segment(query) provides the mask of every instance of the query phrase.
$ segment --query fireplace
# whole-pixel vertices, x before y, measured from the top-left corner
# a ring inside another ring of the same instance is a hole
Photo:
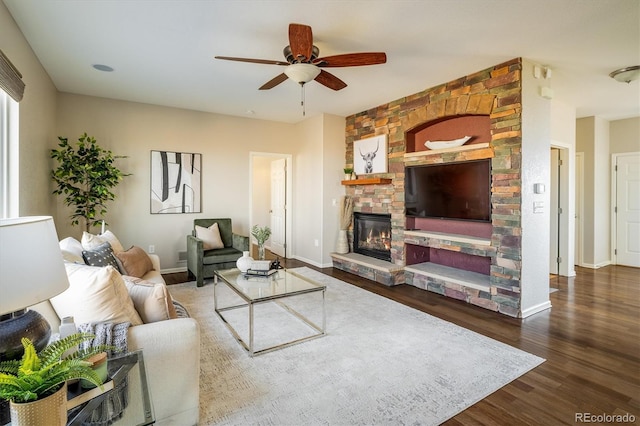
[[[391,261],[391,214],[375,214],[354,212],[354,240],[353,242],[354,252],[386,261]]]

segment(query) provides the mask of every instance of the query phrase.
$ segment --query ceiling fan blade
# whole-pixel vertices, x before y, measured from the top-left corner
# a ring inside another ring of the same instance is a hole
[[[282,73],[266,83],[259,88],[259,90],[267,90],[272,88],[278,85],[283,82],[288,78],[286,74]]]
[[[386,63],[386,54],[383,52],[366,52],[364,53],[356,53],[336,55],[319,58],[313,62],[313,63],[319,67],[343,67],[360,66],[380,64]]]
[[[305,62],[310,60],[312,56],[313,40],[312,30],[310,26],[292,23],[289,26],[289,45],[294,59]]]
[[[272,60],[255,59],[247,58],[230,57],[224,56],[215,56],[216,59],[235,61],[244,62],[263,64],[278,65],[283,65],[285,66],[290,64],[288,62]]]
[[[320,73],[314,80],[327,87],[336,91],[340,90],[346,87],[348,85],[334,75],[323,70],[322,69]]]

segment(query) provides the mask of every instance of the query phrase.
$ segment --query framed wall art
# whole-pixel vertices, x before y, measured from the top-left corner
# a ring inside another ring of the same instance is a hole
[[[387,135],[380,135],[373,137],[354,141],[354,172],[358,175],[378,173],[387,173],[388,169],[387,152]]]
[[[201,213],[201,185],[202,155],[198,153],[187,153],[164,151],[151,151],[151,194],[150,213],[155,214],[186,213]]]

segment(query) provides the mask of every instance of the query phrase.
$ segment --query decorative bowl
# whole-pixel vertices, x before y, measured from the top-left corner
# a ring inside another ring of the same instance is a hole
[[[443,141],[426,141],[425,146],[431,149],[441,149],[457,147],[464,145],[468,141],[473,137],[471,136],[465,136],[458,139]]]

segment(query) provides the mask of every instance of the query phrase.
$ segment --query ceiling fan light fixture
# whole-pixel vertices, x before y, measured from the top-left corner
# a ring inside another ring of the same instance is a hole
[[[609,76],[619,82],[624,82],[629,83],[640,78],[640,64],[635,66],[631,66],[622,68],[614,71],[609,74]]]
[[[303,63],[295,63],[286,67],[284,71],[288,78],[302,85],[316,78],[320,74],[321,70],[316,66],[311,64]]]

